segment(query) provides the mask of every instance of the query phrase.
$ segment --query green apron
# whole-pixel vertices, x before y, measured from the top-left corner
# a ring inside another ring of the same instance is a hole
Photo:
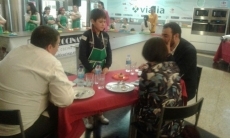
[[[67,17],[63,15],[61,15],[60,20],[60,24],[65,27],[67,27],[67,21],[68,23],[67,18]],[[59,28],[61,28],[60,25]]]
[[[27,22],[26,25],[26,31],[33,31],[37,26],[37,24],[31,22]],[[30,20],[35,21],[37,21],[37,15],[31,15]]]
[[[88,58],[88,60],[92,68],[95,68],[96,64],[96,63],[100,63],[100,64],[102,68],[103,69],[106,62],[107,53],[106,52],[106,47],[105,47],[103,35],[101,33],[102,37],[102,40],[104,47],[103,49],[99,49],[94,47],[94,37],[93,40],[92,44],[93,42],[93,47],[91,52]],[[88,71],[86,70],[86,72],[90,72]],[[93,38],[93,35],[92,36]]]
[[[49,24],[47,23],[48,26],[54,29],[55,29],[55,25],[53,24]],[[50,20],[54,20],[53,16],[49,15],[48,18],[48,22]]]
[[[79,19],[73,20],[72,23],[72,28],[80,28],[80,17]]]
[[[3,34],[3,29],[1,25],[0,28],[0,34]]]

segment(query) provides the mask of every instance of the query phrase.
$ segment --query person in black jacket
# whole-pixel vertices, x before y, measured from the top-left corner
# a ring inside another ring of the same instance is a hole
[[[162,35],[163,38],[166,43],[168,48],[169,56],[170,60],[174,60],[176,62],[180,69],[180,74],[185,82],[188,98],[188,100],[190,100],[195,96],[197,83],[197,68],[196,70],[197,64],[197,53],[195,47],[189,42],[181,37],[181,30],[180,26],[176,23],[175,22],[172,22],[168,23],[163,26]]]
[[[92,28],[83,33],[79,46],[79,59],[85,68],[85,69],[87,73],[92,72],[90,73],[95,73],[95,67],[99,62],[102,68],[102,73],[105,74],[109,71],[109,67],[111,66],[112,62],[112,53],[109,40],[109,35],[105,32],[104,31],[106,23],[105,24],[106,19],[106,15],[104,11],[100,9],[95,9],[91,11],[91,15],[90,17],[92,25]],[[89,119],[85,119],[85,124],[86,128],[91,129],[93,128],[93,121],[92,116],[90,117],[87,118]],[[103,125],[104,124],[108,124],[109,120],[103,116],[103,113],[98,113],[97,116]]]

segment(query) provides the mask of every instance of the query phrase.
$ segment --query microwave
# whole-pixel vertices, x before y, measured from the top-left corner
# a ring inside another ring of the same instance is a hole
[[[212,13],[212,17],[220,17],[225,18],[227,15],[227,11],[225,10],[213,10]]]
[[[194,12],[194,16],[208,16],[209,12],[209,10],[207,9],[195,9]]]

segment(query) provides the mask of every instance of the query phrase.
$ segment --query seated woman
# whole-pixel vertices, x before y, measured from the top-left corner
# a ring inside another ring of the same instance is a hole
[[[123,24],[121,24],[120,28],[120,32],[128,32],[129,31],[129,27],[128,20],[127,18],[123,18]]]
[[[149,33],[150,34],[151,27],[151,23],[148,21],[149,19],[148,15],[145,15],[144,18],[144,22],[141,23],[141,32],[145,33]]]
[[[135,108],[135,115],[137,119],[138,124],[148,132],[156,134],[157,126],[159,122],[159,115],[160,117],[162,107],[169,106],[178,106],[182,105],[181,92],[180,83],[179,68],[174,61],[167,61],[168,54],[167,47],[161,37],[155,37],[148,40],[145,44],[143,48],[142,53],[143,57],[147,60],[147,63],[142,66],[142,73],[140,78],[139,87],[139,100]],[[179,119],[179,121],[169,122],[165,122],[164,126],[161,127],[163,131],[162,135],[166,135],[170,137],[174,137],[180,133],[179,128],[181,124]]]

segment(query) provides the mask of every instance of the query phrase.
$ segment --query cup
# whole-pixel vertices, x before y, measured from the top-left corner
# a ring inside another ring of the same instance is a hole
[[[92,89],[94,82],[94,74],[92,73],[86,73],[85,76],[86,87],[91,87]]]
[[[104,89],[105,81],[105,74],[100,74],[96,77],[98,77],[98,89]]]
[[[136,63],[135,61],[132,65],[131,63],[130,71],[130,75],[134,75],[136,71]]]

